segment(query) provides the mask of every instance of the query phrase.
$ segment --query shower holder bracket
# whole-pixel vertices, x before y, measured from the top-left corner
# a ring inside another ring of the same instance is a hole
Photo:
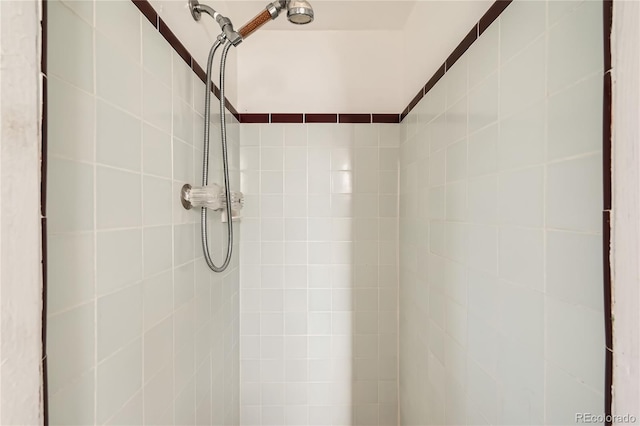
[[[185,184],[181,189],[180,196],[182,205],[185,209],[189,210],[193,208],[202,207],[217,211],[223,210],[223,221],[226,221],[226,199],[224,189],[220,186],[216,184],[212,184],[207,186],[193,187],[189,184]],[[244,197],[242,192],[232,190],[230,195],[231,203],[232,219],[236,219],[244,204]]]

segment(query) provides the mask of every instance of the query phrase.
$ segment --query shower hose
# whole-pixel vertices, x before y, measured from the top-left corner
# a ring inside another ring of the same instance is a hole
[[[212,64],[215,53],[220,46],[224,44],[222,52],[220,71],[220,113],[221,135],[222,154],[224,177],[225,202],[227,219],[227,248],[225,257],[223,262],[220,266],[216,266],[213,261],[210,254],[208,241],[207,210],[206,206],[201,208],[201,238],[204,256],[206,262],[209,268],[215,272],[222,272],[228,267],[232,257],[233,241],[233,226],[231,206],[231,198],[229,176],[225,110],[225,68],[228,51],[232,44],[226,41],[225,37],[221,34],[211,48],[208,57],[206,75],[206,87],[205,100],[204,123],[203,165],[202,186],[208,186],[209,149],[210,129],[210,117],[211,113],[210,109]]]

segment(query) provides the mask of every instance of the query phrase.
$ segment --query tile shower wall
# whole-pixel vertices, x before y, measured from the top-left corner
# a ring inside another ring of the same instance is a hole
[[[186,212],[179,203],[178,192],[184,182],[199,182],[202,159],[201,145],[204,85],[130,1],[63,2],[50,0],[48,4],[49,117],[48,178],[49,255],[48,324],[49,406],[51,424],[134,424],[139,425],[238,424],[239,344],[238,254],[225,274],[213,274],[206,266],[201,255],[198,212]],[[233,187],[239,187],[239,125],[233,121],[229,127]],[[216,259],[222,259],[223,228],[218,217],[212,217],[212,250]],[[212,181],[221,182],[218,144],[212,144]]]
[[[400,206],[400,385],[402,425],[477,424],[575,424],[577,412],[604,413],[604,332],[602,298],[602,247],[601,224],[602,196],[602,3],[597,1],[571,2],[515,1],[446,74],[402,123]]]
[[[246,197],[241,248],[241,425],[397,425],[397,211],[399,125],[394,124],[242,124],[240,156],[242,189]]]

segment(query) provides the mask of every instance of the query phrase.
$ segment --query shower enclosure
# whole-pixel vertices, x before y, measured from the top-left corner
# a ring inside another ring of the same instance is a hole
[[[578,413],[606,414],[605,333],[603,286],[603,187],[603,81],[604,69],[603,2],[517,1],[489,3],[453,45],[414,89],[420,92],[398,109],[354,111],[339,79],[315,82],[333,93],[340,111],[319,104],[305,111],[237,111],[244,101],[238,85],[253,84],[239,68],[263,56],[266,45],[276,60],[254,66],[270,78],[256,99],[275,88],[293,105],[307,88],[293,87],[291,75],[319,76],[315,63],[294,48],[300,44],[346,67],[356,54],[337,42],[318,3],[314,23],[308,27],[252,33],[282,9],[295,24],[314,16],[306,1],[274,2],[236,33],[223,16],[204,4],[151,1],[51,1],[46,1],[47,91],[47,413],[50,424],[115,425],[319,425],[574,424]],[[454,7],[451,3],[417,2],[396,34],[381,29],[378,37],[401,37],[409,56],[393,67],[411,66],[423,40],[438,44],[422,23],[433,10]],[[185,184],[193,185],[204,174],[204,186],[215,182],[227,188],[214,201],[225,210],[185,209],[180,195]],[[218,33],[216,22],[226,29],[220,42],[246,40],[235,49],[227,48],[226,83],[206,77],[218,71],[207,54]],[[211,93],[223,102],[208,120]],[[234,191],[244,196],[243,209],[233,212]],[[223,1],[210,4],[236,21]],[[354,40],[363,34],[346,29],[337,35]],[[214,16],[194,23],[191,12]]]

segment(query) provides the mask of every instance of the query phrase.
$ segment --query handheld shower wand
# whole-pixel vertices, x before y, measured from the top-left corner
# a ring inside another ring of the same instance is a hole
[[[233,245],[233,216],[232,205],[242,206],[241,195],[239,201],[236,193],[230,191],[227,147],[225,105],[225,68],[228,51],[232,45],[237,46],[246,38],[269,21],[277,18],[282,10],[287,9],[287,16],[290,22],[297,24],[305,24],[314,20],[313,10],[306,0],[277,0],[267,5],[264,10],[237,31],[233,27],[231,21],[209,6],[201,4],[196,0],[189,0],[188,4],[193,18],[198,22],[201,18],[203,12],[209,15],[220,25],[222,32],[211,48],[208,57],[207,66],[205,103],[202,188],[193,188],[187,184],[183,186],[181,193],[182,204],[187,209],[194,207],[201,207],[201,238],[204,256],[206,262],[209,268],[215,272],[222,272],[227,268],[231,260]],[[222,154],[224,177],[224,196],[218,190],[215,194],[208,190],[208,176],[210,125],[210,108],[212,64],[215,53],[220,46],[223,46],[220,70],[220,114]],[[224,208],[227,218],[227,251],[222,265],[218,266],[214,264],[210,254],[208,241],[207,218],[208,207],[215,205],[218,209]]]

